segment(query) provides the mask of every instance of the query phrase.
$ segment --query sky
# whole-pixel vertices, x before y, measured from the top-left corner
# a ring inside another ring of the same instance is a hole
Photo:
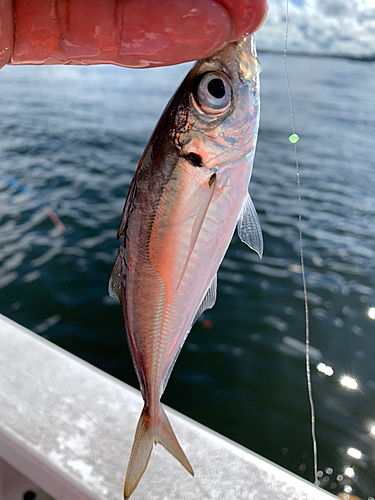
[[[341,55],[348,55],[356,57],[364,57],[375,56],[375,0],[289,0],[289,24],[288,45],[289,51],[296,50],[311,53]],[[286,0],[269,0],[269,11],[267,20],[256,35],[258,49],[277,50],[283,51],[285,43]]]

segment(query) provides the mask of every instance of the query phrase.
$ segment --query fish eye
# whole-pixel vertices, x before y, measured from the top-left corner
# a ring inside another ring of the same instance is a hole
[[[224,73],[216,72],[210,72],[205,74],[204,74],[198,84],[195,97],[199,106],[205,113],[213,115],[216,114],[221,114],[229,108],[231,102],[232,90],[229,78]]]

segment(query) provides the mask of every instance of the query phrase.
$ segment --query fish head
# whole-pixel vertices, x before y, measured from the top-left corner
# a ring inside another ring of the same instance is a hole
[[[183,82],[173,100],[175,104],[172,108],[174,115],[175,144],[180,156],[187,158],[193,165],[206,168],[213,172],[229,167],[234,161],[247,155],[254,156],[259,122],[259,74],[261,70],[256,54],[254,39],[250,36],[237,42],[231,43],[215,54],[196,63]],[[252,163],[250,160],[249,177]]]

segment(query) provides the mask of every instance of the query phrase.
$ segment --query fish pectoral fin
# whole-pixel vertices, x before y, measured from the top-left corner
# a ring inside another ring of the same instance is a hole
[[[256,210],[248,192],[241,210],[240,216],[238,220],[237,227],[238,234],[241,240],[258,254],[260,258],[262,258],[263,252],[263,238],[259,220]]]
[[[185,274],[191,256],[203,225],[206,215],[214,193],[217,182],[217,177],[215,173],[210,176],[207,186],[203,186],[202,193],[202,201],[200,205],[193,224],[192,229],[190,240],[190,244],[187,256],[184,265],[176,290],[177,291]]]
[[[215,274],[215,275],[196,313],[191,326],[192,327],[196,321],[203,312],[208,309],[211,309],[214,305],[216,301],[217,293],[217,274]]]
[[[124,488],[124,499],[127,500],[134,491],[147,467],[154,443],[160,443],[181,463],[190,474],[194,476],[193,470],[176,437],[169,421],[161,405],[159,403],[159,412],[157,421],[153,420],[148,408],[145,404],[138,422],[131,453],[127,469]]]

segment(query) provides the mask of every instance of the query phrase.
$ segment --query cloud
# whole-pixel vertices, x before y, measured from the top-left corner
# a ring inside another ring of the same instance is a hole
[[[356,57],[375,57],[375,0],[301,0],[297,1],[289,0],[289,22],[288,45],[289,50],[301,51],[316,54],[348,55]],[[257,45],[261,49],[282,51],[284,47],[286,28],[285,24],[286,14],[286,2],[278,0],[269,0],[269,13],[266,22],[256,35]]]

